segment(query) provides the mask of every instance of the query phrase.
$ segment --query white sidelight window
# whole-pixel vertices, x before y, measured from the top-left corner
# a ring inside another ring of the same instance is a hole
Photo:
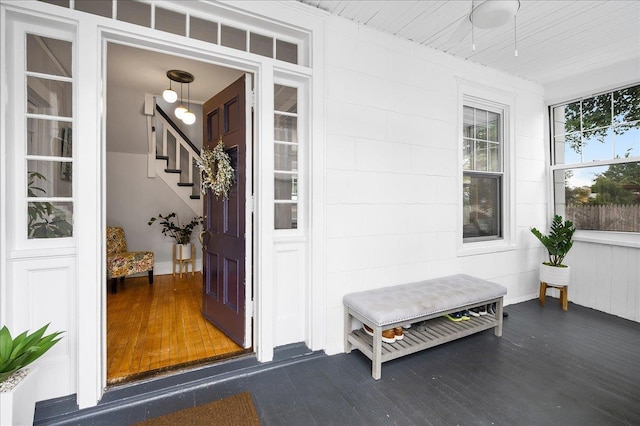
[[[470,102],[465,102],[463,109],[463,129],[462,134],[463,146],[463,239],[465,243],[470,242],[500,239],[504,237],[503,208],[504,178],[503,155],[504,131],[503,114],[500,109]]]
[[[275,209],[274,213],[275,229],[298,229],[299,202],[298,197],[299,168],[298,121],[298,88],[275,84],[274,89],[274,181],[275,190],[274,199]]]
[[[24,77],[26,90],[24,98],[25,150],[25,185],[27,221],[26,237],[30,239],[70,237],[73,235],[73,195],[72,191],[73,167],[73,136],[72,113],[73,109],[72,50],[72,42],[26,33],[26,67]]]
[[[640,232],[640,85],[635,85],[550,107],[550,116],[552,143],[552,172],[555,212],[574,222],[576,229],[606,231]]]

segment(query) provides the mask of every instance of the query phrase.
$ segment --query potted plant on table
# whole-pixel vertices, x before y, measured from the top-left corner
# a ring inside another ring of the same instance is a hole
[[[179,221],[177,213],[173,212],[165,216],[159,213],[158,217],[151,217],[148,223],[149,227],[156,221],[158,220],[162,228],[162,234],[173,238],[176,245],[176,257],[178,260],[191,258],[192,249],[191,238],[194,228],[202,223],[202,217],[193,217],[189,223],[183,224]]]
[[[34,381],[35,371],[24,368],[41,356],[60,340],[59,335],[63,332],[55,332],[44,336],[49,323],[38,330],[30,334],[26,331],[13,338],[6,325],[0,329],[0,424],[32,424],[36,400],[35,386],[38,382]]]
[[[548,262],[543,262],[540,266],[540,282],[559,287],[563,287],[569,285],[570,271],[570,267],[562,263],[565,257],[573,245],[573,236],[576,230],[572,222],[568,220],[563,222],[563,218],[559,215],[555,215],[552,222],[549,235],[545,235],[535,228],[531,228],[531,231],[545,247],[548,253]]]

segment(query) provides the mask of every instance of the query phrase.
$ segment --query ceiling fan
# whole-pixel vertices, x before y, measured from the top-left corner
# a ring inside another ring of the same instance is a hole
[[[473,38],[473,32],[474,28],[485,29],[491,29],[500,27],[504,25],[513,18],[515,26],[515,19],[520,6],[520,0],[492,0],[476,1],[472,0],[470,12],[460,23],[449,39],[452,41],[460,42],[471,32]],[[476,46],[473,46],[474,51]]]

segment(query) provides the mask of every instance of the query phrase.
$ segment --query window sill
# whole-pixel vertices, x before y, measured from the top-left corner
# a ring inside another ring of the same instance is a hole
[[[578,230],[574,235],[574,241],[593,243],[610,245],[637,248],[640,248],[640,234],[631,232],[592,231]]]
[[[457,255],[459,257],[476,255],[485,254],[508,251],[515,249],[515,245],[503,239],[498,240],[463,243],[459,246]]]

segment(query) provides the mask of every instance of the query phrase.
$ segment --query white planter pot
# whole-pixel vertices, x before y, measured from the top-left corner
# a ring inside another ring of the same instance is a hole
[[[36,398],[37,376],[36,378],[37,369],[30,368],[28,373],[12,390],[5,392],[0,392],[0,425],[32,425],[34,417]]]
[[[194,246],[191,243],[187,244],[176,244],[176,248],[175,252],[176,260],[180,260],[191,259],[192,253],[192,246]]]
[[[539,277],[540,281],[552,286],[561,287],[569,285],[570,277],[570,267],[557,267],[541,264],[540,266]]]

